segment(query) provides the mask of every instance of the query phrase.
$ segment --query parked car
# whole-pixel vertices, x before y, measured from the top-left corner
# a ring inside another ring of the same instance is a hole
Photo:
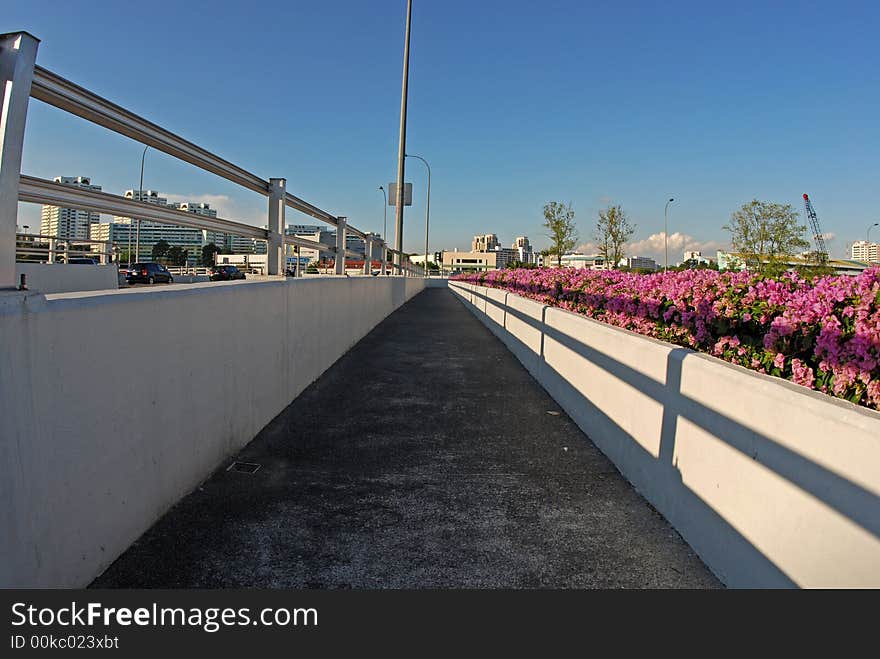
[[[159,282],[172,283],[173,279],[172,275],[163,265],[156,263],[136,263],[129,267],[126,277],[129,284],[140,283],[154,284]]]
[[[239,270],[236,266],[230,265],[217,265],[211,267],[209,271],[209,276],[211,281],[226,281],[242,279],[246,278],[245,273]]]
[[[68,264],[84,264],[97,265],[98,263],[97,259],[86,257],[70,257],[67,261]]]

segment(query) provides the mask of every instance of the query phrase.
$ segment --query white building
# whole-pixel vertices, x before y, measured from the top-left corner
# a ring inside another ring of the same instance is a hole
[[[657,270],[657,264],[654,259],[647,257],[630,256],[630,257],[621,258],[618,264],[621,267],[626,267],[632,269]]]
[[[472,252],[486,252],[493,251],[501,245],[496,234],[486,234],[474,236],[472,243]]]
[[[517,252],[517,260],[523,263],[530,264],[535,263],[535,254],[528,238],[524,236],[519,236],[514,240],[513,247]]]
[[[327,250],[320,250],[313,248],[299,247],[298,252],[301,258],[308,258],[309,263],[331,258],[335,255],[336,232],[330,230],[326,227],[315,225],[289,225],[286,230],[286,235],[291,235],[327,245]],[[290,245],[286,248],[289,256],[293,256],[294,252],[294,246]]]
[[[683,256],[683,263],[691,262],[700,265],[711,265],[714,261],[710,258],[702,255],[701,251],[684,251]]]
[[[222,248],[238,252],[253,253],[257,248],[253,239],[225,233],[141,220],[138,239],[138,221],[128,217],[115,216],[112,223],[93,225],[92,238],[96,240],[110,240],[117,244],[120,250],[127,250],[130,241],[132,252],[139,241],[139,252],[133,256],[135,261],[151,261],[153,246],[160,241],[164,241],[171,246],[178,246],[188,251],[188,261],[195,263],[201,258],[202,246],[212,243]],[[129,190],[123,195],[127,198],[172,208],[176,210],[208,217],[216,217],[218,212],[206,203],[189,202],[168,203],[166,198],[159,196],[158,192],[151,190],[138,191]]]
[[[63,208],[55,206],[43,205],[41,213],[41,223],[40,234],[44,236],[55,237],[61,240],[88,240],[90,236],[90,226],[100,221],[100,214],[71,208]],[[53,182],[90,190],[101,191],[101,186],[91,184],[90,177],[67,177],[62,176],[54,178]]]
[[[867,263],[873,263],[880,262],[880,243],[869,242],[865,241],[855,241],[851,248],[851,259]]]
[[[570,267],[578,269],[606,270],[610,268],[606,265],[604,257],[600,255],[586,255],[578,253],[571,253],[562,255],[561,260],[562,267]],[[557,261],[555,256],[550,256],[549,260],[550,266],[555,266]]]

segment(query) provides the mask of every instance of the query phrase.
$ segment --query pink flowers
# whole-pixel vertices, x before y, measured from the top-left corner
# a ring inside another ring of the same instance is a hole
[[[706,352],[751,369],[789,379],[796,383],[880,410],[880,268],[870,269],[856,277],[830,276],[808,281],[791,272],[770,280],[752,273],[699,270],[641,275],[621,272],[563,269],[501,270],[456,277],[467,282],[505,289],[549,305],[561,307],[622,328]]]

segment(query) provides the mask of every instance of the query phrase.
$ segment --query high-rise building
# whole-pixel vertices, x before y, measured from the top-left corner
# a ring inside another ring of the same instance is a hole
[[[44,236],[55,237],[61,240],[88,240],[90,236],[90,225],[100,222],[100,214],[82,210],[46,205],[42,205],[40,234]],[[54,182],[90,190],[101,191],[101,186],[91,184],[90,177],[67,177],[62,176],[54,178]]]
[[[188,250],[190,262],[200,259],[202,246],[212,242],[222,248],[226,248],[236,251],[254,251],[254,241],[248,238],[200,229],[141,220],[139,234],[139,253],[131,255],[135,261],[151,261],[154,244],[161,241]],[[120,249],[126,249],[130,239],[133,251],[138,240],[137,218],[115,216],[112,223],[96,225],[93,229],[93,239],[114,241]],[[188,202],[170,203],[153,190],[128,190],[123,194],[126,198],[167,207],[189,213],[210,217],[216,217],[218,212],[206,203]]]
[[[474,236],[472,243],[472,252],[483,252],[494,251],[496,247],[500,247],[500,243],[496,234],[486,234]]]
[[[873,263],[880,262],[880,243],[870,243],[866,241],[857,241],[853,243],[851,250],[851,259],[867,263]]]
[[[524,236],[518,236],[513,243],[513,249],[517,250],[518,255],[516,260],[520,261],[522,263],[529,264],[534,263],[534,253],[532,247],[528,238]]]

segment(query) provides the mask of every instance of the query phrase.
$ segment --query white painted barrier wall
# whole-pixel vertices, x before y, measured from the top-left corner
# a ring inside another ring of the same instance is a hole
[[[0,293],[0,583],[1,587],[82,587],[94,578],[174,504],[247,443],[313,381],[386,316],[424,288],[422,279],[397,277],[318,278],[185,285],[51,296]],[[340,391],[340,401],[358,390]]]
[[[15,263],[16,285],[22,273],[26,275],[27,288],[31,291],[49,294],[77,291],[89,291],[115,289],[119,287],[118,270],[116,264],[106,265],[47,263]]]
[[[448,286],[487,327],[498,336],[630,482],[666,517],[724,583],[734,587],[879,587],[880,577],[880,414],[708,356],[638,335],[500,290],[452,282]]]

